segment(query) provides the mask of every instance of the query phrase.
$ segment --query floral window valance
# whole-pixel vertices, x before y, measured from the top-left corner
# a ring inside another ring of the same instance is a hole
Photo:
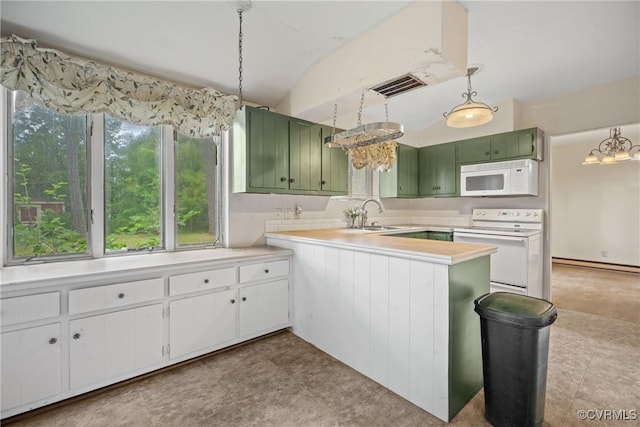
[[[23,39],[15,36],[0,39],[0,84],[12,90],[20,90],[29,93],[31,101],[57,112],[69,114],[108,113],[114,117],[133,123],[153,126],[164,124],[172,125],[179,132],[196,137],[207,137],[228,129],[233,121],[237,104],[237,96],[223,94],[211,88],[194,89],[65,54],[56,50],[37,47],[36,41]]]

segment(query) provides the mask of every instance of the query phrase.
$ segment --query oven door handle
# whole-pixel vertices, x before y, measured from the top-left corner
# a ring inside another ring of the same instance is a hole
[[[489,240],[502,240],[506,241],[525,242],[525,238],[519,237],[501,236],[497,235],[481,234],[476,234],[460,232],[454,232],[454,241],[456,237],[466,237],[478,239]]]

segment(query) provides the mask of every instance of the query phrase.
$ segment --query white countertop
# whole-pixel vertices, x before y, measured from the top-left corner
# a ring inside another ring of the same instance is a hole
[[[340,248],[346,248],[379,254],[419,260],[440,264],[452,265],[496,252],[495,246],[466,243],[457,243],[445,241],[394,237],[393,233],[413,232],[427,229],[427,227],[417,226],[408,229],[382,230],[373,232],[364,230],[343,228],[272,232],[264,234],[269,239],[281,239],[318,244]]]
[[[31,285],[36,286],[61,284],[70,278],[76,279],[80,276],[86,276],[92,279],[120,274],[125,274],[151,272],[161,267],[182,267],[209,262],[239,261],[238,260],[279,255],[290,255],[290,251],[279,248],[264,246],[233,249],[223,248],[215,248],[199,250],[146,254],[138,254],[126,256],[113,256],[96,259],[46,263],[6,267],[0,270],[0,286],[4,292],[18,285]]]

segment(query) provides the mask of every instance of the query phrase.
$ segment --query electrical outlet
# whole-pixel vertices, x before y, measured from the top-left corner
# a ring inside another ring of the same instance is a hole
[[[606,257],[604,258],[608,257],[608,251],[604,250],[602,250],[602,257]]]

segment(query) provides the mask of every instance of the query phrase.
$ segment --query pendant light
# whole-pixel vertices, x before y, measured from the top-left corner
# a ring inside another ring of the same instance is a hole
[[[615,164],[619,161],[630,160],[640,160],[640,145],[635,145],[628,139],[621,136],[620,127],[610,128],[610,137],[600,142],[597,148],[592,149],[584,160],[583,165],[598,164],[610,165]],[[637,150],[632,157],[631,152],[635,150]]]
[[[456,106],[448,113],[443,113],[443,116],[447,119],[446,122],[449,127],[460,128],[465,128],[477,126],[490,122],[493,118],[493,112],[497,111],[498,107],[491,107],[485,103],[473,101],[473,96],[477,95],[477,91],[472,91],[471,84],[471,76],[479,71],[479,67],[470,67],[467,71],[467,92],[462,94],[462,98],[466,98],[465,102]]]

